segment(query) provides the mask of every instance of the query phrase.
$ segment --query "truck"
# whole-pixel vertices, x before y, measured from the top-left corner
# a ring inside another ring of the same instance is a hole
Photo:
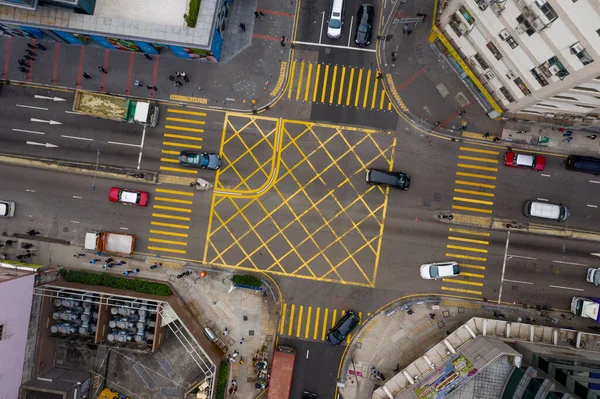
[[[293,348],[284,346],[277,346],[274,351],[268,387],[267,399],[287,399],[289,398],[296,354],[295,350]]]
[[[120,255],[130,255],[134,252],[135,237],[130,234],[103,232],[88,232],[86,234],[84,248],[90,250],[102,253],[110,253]]]
[[[588,298],[580,297],[573,297],[571,303],[570,309],[572,313],[578,316],[583,317],[590,318],[600,323],[599,316],[600,302],[600,298],[596,298],[592,297]]]
[[[81,90],[77,90],[75,96],[73,107],[74,112],[99,118],[136,123],[147,126],[156,126],[159,114],[159,105],[153,102],[132,100],[124,97],[116,96],[100,93]]]
[[[586,279],[586,281],[595,284],[596,286],[600,284],[600,269],[598,268],[588,268]]]

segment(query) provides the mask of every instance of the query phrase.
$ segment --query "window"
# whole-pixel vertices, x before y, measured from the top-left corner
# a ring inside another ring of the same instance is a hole
[[[0,339],[1,341],[4,337],[4,329],[5,325],[3,324],[1,324],[0,327]]]
[[[503,56],[497,48],[492,42],[488,42],[487,45],[487,47],[497,60],[499,60],[503,58]]]
[[[463,17],[469,24],[469,25],[473,25],[475,21],[473,17],[467,9],[463,6],[462,5],[459,9],[459,11]]]
[[[501,92],[508,102],[514,102],[514,99],[508,90],[503,86],[499,88],[500,92]]]
[[[540,5],[540,2],[536,2],[536,3],[548,21],[551,22],[557,19],[559,17],[558,16],[552,6],[546,2],[542,5]]]
[[[506,40],[506,41],[510,46],[513,49],[517,47],[518,47],[519,44],[511,37],[513,36],[509,36]]]
[[[536,31],[535,29],[530,23],[524,16],[523,14],[522,14],[517,17],[517,21],[519,24],[519,29],[526,32],[529,36],[532,36]]]
[[[537,68],[530,69],[532,74],[536,80],[541,86],[545,86],[548,85],[548,81],[546,79],[542,74]]]
[[[487,63],[480,54],[479,55],[478,53],[474,55],[474,57],[484,70],[487,69],[489,69],[489,65]]]
[[[585,49],[580,52],[576,54],[579,59],[582,63],[583,65],[587,65],[593,62],[594,61],[586,50]]]
[[[523,82],[521,78],[516,78],[515,80],[514,78],[514,83],[517,85],[524,95],[528,95],[532,93],[531,92],[528,88],[526,84]]]

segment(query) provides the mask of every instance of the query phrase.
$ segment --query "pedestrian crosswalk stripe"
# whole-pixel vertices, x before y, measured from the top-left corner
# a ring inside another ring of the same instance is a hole
[[[193,203],[193,201],[189,200],[179,199],[163,197],[156,197],[155,195],[154,200],[157,201],[161,201],[165,202],[178,203],[192,205]]]
[[[179,163],[177,159],[161,158],[160,159],[161,162],[170,163]]]
[[[354,104],[355,107],[359,107],[358,106],[361,90],[361,86],[363,74],[363,68],[359,69],[359,73],[357,83],[357,87]]]
[[[497,164],[499,162],[497,159],[487,158],[476,157],[459,155],[458,158],[461,159],[465,160],[474,161],[480,162]]]
[[[167,252],[181,254],[186,254],[186,250],[175,249],[171,248],[158,247],[154,246],[147,246],[148,250],[156,251],[161,252]]]
[[[207,115],[206,113],[202,112],[191,111],[187,110],[179,109],[172,109],[170,108],[166,111],[170,113],[175,113],[182,114],[199,116],[206,117]]]
[[[459,250],[470,252],[484,253],[488,253],[488,249],[470,247],[453,245],[447,244],[446,248],[450,249]]]
[[[317,307],[316,312],[314,330],[313,335],[313,339],[316,340],[318,335],[319,324],[320,318],[320,307]]]
[[[463,268],[481,270],[486,270],[486,268],[485,266],[481,266],[475,265],[467,264],[460,262],[460,265],[461,269]]]
[[[303,314],[304,306],[302,305],[300,305],[297,322],[296,337],[299,337],[300,335],[302,323]]]
[[[296,101],[299,101],[300,95],[302,89],[302,85],[304,76],[305,61],[301,62],[299,74],[299,79],[296,94]]]
[[[460,274],[465,276],[475,278],[479,278],[483,279],[484,277],[484,275],[483,274],[479,274],[475,273],[465,272],[461,271]]]
[[[460,180],[455,180],[455,184],[465,185],[470,186],[485,188],[491,189],[495,189],[496,187],[495,185],[480,183],[473,182]]]
[[[364,90],[365,95],[363,97],[363,102],[362,107],[365,108],[366,108],[366,106],[368,98],[371,74],[371,69],[367,70],[367,76],[365,86],[365,92]]]
[[[152,213],[152,217],[163,218],[177,220],[186,221],[190,221],[191,219],[190,217],[178,216],[173,215],[156,213]]]
[[[442,281],[448,283],[460,284],[464,285],[479,286],[479,287],[483,286],[483,283],[478,282],[474,282],[470,281],[462,280],[455,278],[443,278]]]
[[[489,241],[484,240],[480,240],[470,239],[462,237],[449,236],[448,239],[452,241],[457,241],[466,242],[484,245],[489,245]]]
[[[187,235],[189,234],[172,232],[160,230],[152,230],[151,228],[150,232],[151,234],[155,234],[171,236],[187,238],[189,236]]]
[[[313,64],[309,62],[308,67],[308,73],[305,88],[304,100],[305,102],[308,101],[309,94],[310,90],[309,91],[311,84],[311,80]]]
[[[166,130],[167,129],[174,130],[191,132],[202,133],[204,132],[204,129],[199,129],[183,126],[165,125]],[[165,134],[165,137],[172,137],[166,134]],[[177,137],[179,136],[173,135],[171,136],[173,137]],[[186,136],[180,136],[183,137],[188,137]]]
[[[457,176],[470,177],[483,179],[490,180],[495,180],[497,179],[496,176],[484,175],[476,174],[472,173],[460,172],[457,171],[456,174]]]
[[[458,205],[452,205],[452,209],[470,211],[480,213],[492,214],[492,210],[486,209],[477,208],[460,206]]]
[[[458,167],[468,169],[475,169],[480,170],[493,172],[497,172],[498,170],[498,168],[492,167],[485,167],[477,165],[467,164],[457,164]]]
[[[281,335],[283,335],[286,318],[287,303],[283,302],[282,316],[280,320],[279,333]]]
[[[350,70],[349,84],[348,86],[346,102],[346,106],[349,106],[350,104],[351,96],[352,94],[353,82],[354,77],[355,69],[353,66]]]
[[[463,259],[471,260],[481,262],[487,262],[487,258],[483,257],[478,257],[467,255],[451,253],[445,253],[446,257],[450,258]]]
[[[477,148],[467,147],[459,147],[459,150],[463,151],[480,153],[494,155],[499,155],[500,152],[499,151],[487,150]]]
[[[460,293],[467,294],[482,295],[482,292],[480,291],[471,290],[456,288],[452,287],[448,287],[442,286],[441,289],[447,291],[459,292]]]
[[[469,230],[457,228],[450,227],[448,231],[462,234],[473,235],[488,237],[490,236],[490,232],[482,232]]]
[[[329,100],[329,104],[332,104],[333,102],[334,95],[336,86],[337,73],[338,67],[339,66],[335,65],[334,66],[332,74],[332,79],[330,93]]]
[[[190,174],[197,174],[197,171],[180,168],[175,168],[163,166],[161,166],[160,165],[159,170],[178,172]]]
[[[293,327],[293,323],[292,322],[294,319],[295,308],[295,304],[292,304],[290,311],[290,321],[288,329],[288,336],[292,336]]]
[[[493,202],[491,201],[487,201],[475,199],[460,197],[453,197],[453,201],[465,202],[470,203],[485,205],[493,205]]]
[[[179,118],[167,117],[166,120],[168,121],[175,122],[179,122],[191,124],[196,124],[203,125],[207,122],[199,120],[187,119]]]
[[[495,195],[494,193],[480,192],[482,191],[467,190],[455,188],[454,191],[458,193],[469,194],[482,196],[489,197],[494,197]]]
[[[305,327],[305,331],[304,338],[307,339],[308,339],[310,326],[311,320],[312,310],[312,306],[308,306],[307,312],[307,316],[306,320],[307,320]]]
[[[317,64],[317,67],[314,82],[313,95],[312,102],[317,102],[317,95],[319,86],[320,76],[321,64]]]
[[[184,143],[180,143],[167,141],[163,141],[162,144],[162,145],[167,146],[180,148],[184,147],[190,149],[200,149],[203,147],[199,145],[195,145]]]
[[[185,225],[181,225],[169,223],[165,223],[153,221],[151,221],[151,225],[165,227],[175,228],[180,229],[184,229],[189,230],[190,228],[189,226]]]
[[[288,90],[288,98],[291,98],[291,94],[292,94],[295,71],[296,61],[293,61],[291,65],[290,76],[290,80]]]

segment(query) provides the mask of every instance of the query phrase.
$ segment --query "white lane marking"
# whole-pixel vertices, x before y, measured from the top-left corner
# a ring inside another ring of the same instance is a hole
[[[146,130],[146,126],[144,125],[143,129],[143,133],[140,146],[140,150],[139,155],[137,169],[140,169],[143,151],[143,147],[145,139]]]
[[[501,299],[503,288],[503,286],[505,271],[507,260],[507,255],[509,244],[510,235],[510,231],[508,231],[507,234],[505,249],[503,264],[502,270],[501,281],[500,289],[499,291],[498,304],[501,304]]]
[[[537,258],[531,257],[522,256],[514,255],[510,255],[508,256],[509,260],[511,258],[519,258],[524,259],[537,260]]]
[[[82,199],[82,197],[78,196],[72,196],[72,198],[77,199]]]
[[[586,264],[576,263],[560,261],[553,260],[552,262],[555,263],[570,265],[572,265],[588,267],[588,265]]]
[[[319,44],[321,44],[323,29],[324,23],[325,11],[323,11],[322,14],[322,18],[321,29],[319,39]]]
[[[89,141],[93,141],[93,139],[89,138],[76,137],[76,136],[61,135],[61,137],[66,138],[74,139],[79,140]]]
[[[76,112],[67,110],[63,112],[65,112],[65,113],[78,115],[82,115],[83,114]]]
[[[27,133],[31,133],[36,134],[43,135],[46,133],[42,132],[34,131],[19,129],[11,129],[14,131]]]
[[[562,289],[578,291],[584,291],[584,289],[568,287],[561,286],[549,285],[549,287]]]
[[[29,108],[31,109],[44,110],[48,110],[48,108],[32,106],[26,105],[16,104],[17,107]]]
[[[43,99],[52,100],[56,102],[63,102],[67,100],[59,97],[51,97],[39,95],[35,95],[34,98],[37,99]]]
[[[30,121],[35,122],[42,123],[46,123],[50,125],[55,125],[62,124],[62,123],[57,121],[51,120],[45,120],[33,118],[30,118]]]
[[[121,230],[128,230],[128,228],[124,227],[120,227]]]
[[[537,198],[537,200],[542,201],[548,202],[548,199],[542,198]]]
[[[599,208],[597,207],[599,206],[595,205],[588,204],[587,207],[594,208]]]
[[[26,189],[26,192],[31,192],[35,193],[37,191],[30,189]]]
[[[136,144],[125,143],[117,142],[108,141],[109,144],[121,145],[126,146],[136,147],[140,147],[140,145]]]
[[[79,224],[81,222],[77,221],[71,221],[71,223]]]
[[[29,145],[43,146],[47,148],[55,148],[59,146],[55,145],[54,145],[50,143],[41,143],[30,141],[26,141],[26,144]]]
[[[541,174],[541,176],[546,177],[551,177],[551,175],[545,174]]]
[[[588,182],[596,184],[600,184],[600,181],[595,181],[591,180]]]
[[[309,357],[309,354],[310,350],[307,350],[306,355],[306,359],[310,358]]]
[[[296,45],[298,44],[312,46],[326,47],[344,49],[360,51],[374,53],[376,53],[376,51],[377,50],[358,47],[352,47],[336,45],[332,45],[319,43],[309,42],[295,41],[292,43]]]
[[[511,282],[515,283],[526,284],[532,285],[535,283],[531,282],[515,280],[509,280],[507,279],[503,281],[507,282]]]
[[[347,44],[349,48],[350,44],[350,43],[352,35],[351,33],[352,31],[353,21],[353,17],[352,15],[351,20],[349,33],[348,44]]]

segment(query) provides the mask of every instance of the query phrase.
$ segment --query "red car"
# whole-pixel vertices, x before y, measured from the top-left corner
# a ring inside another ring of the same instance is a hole
[[[545,167],[546,162],[544,157],[539,155],[532,155],[518,154],[509,150],[505,155],[504,160],[504,165],[510,167],[523,168],[532,169],[536,171],[543,171]]]
[[[118,187],[112,187],[109,192],[109,200],[112,202],[116,202],[128,205],[147,206],[149,197],[149,194],[146,192],[134,190],[117,188]]]

